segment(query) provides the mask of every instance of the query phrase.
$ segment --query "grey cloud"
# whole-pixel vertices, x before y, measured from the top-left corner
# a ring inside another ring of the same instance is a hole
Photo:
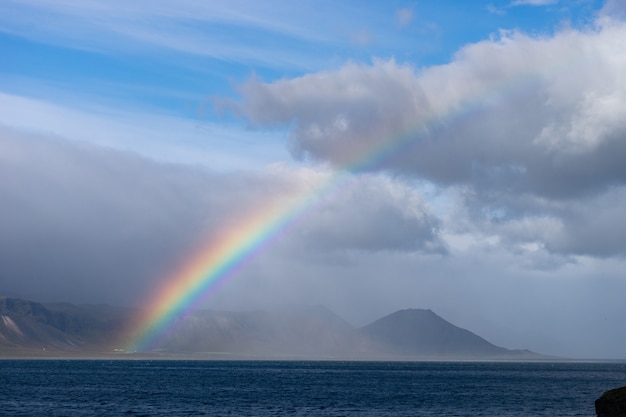
[[[115,300],[119,303],[131,303],[138,294],[152,287],[186,250],[192,246],[200,231],[208,229],[210,217],[208,199],[195,191],[206,186],[206,179],[191,172],[173,167],[163,167],[131,155],[67,142],[53,138],[36,137],[3,130],[0,135],[0,190],[2,213],[0,220],[0,245],[2,288],[12,295],[28,295],[43,300],[81,299],[87,301]]]
[[[608,220],[595,220],[596,213],[606,213],[604,219],[620,220],[607,201],[617,198],[626,181],[626,78],[626,62],[623,58],[622,39],[626,38],[626,23],[598,20],[594,27],[583,31],[565,30],[550,37],[531,37],[515,32],[503,32],[500,38],[469,45],[460,50],[451,63],[419,70],[390,61],[374,61],[372,65],[348,64],[339,69],[268,83],[253,79],[241,87],[241,101],[234,106],[254,127],[287,126],[290,130],[289,145],[296,157],[325,161],[344,169],[389,172],[403,177],[424,179],[442,188],[466,190],[461,200],[468,208],[468,229],[491,231],[513,247],[530,243],[542,246],[551,253],[602,256],[618,256],[625,248],[618,234],[613,234]]]
[[[201,243],[241,221],[242,216],[263,208],[266,203],[301,192],[304,187],[310,187],[326,174],[304,169],[299,170],[283,166],[273,167],[261,172],[218,174],[182,166],[161,164],[134,155],[48,137],[0,130],[0,289],[4,294],[46,300],[81,300],[85,302],[109,302],[133,304],[147,291],[157,285]],[[438,245],[437,222],[417,196],[382,179],[373,179],[359,183],[347,197],[320,205],[320,212],[312,211],[299,231],[285,239],[310,252],[332,250],[427,250]]]
[[[271,84],[264,84],[254,78],[241,86],[242,102],[238,110],[244,114],[253,126],[266,126],[293,125],[289,146],[296,157],[303,158],[308,156],[341,164],[345,164],[357,159],[370,148],[381,146],[390,138],[412,127],[417,113],[424,112],[428,106],[410,68],[397,66],[394,62],[377,61],[374,66],[349,64],[335,72],[318,73],[291,80],[281,80]]]
[[[370,66],[348,64],[340,69],[267,84],[252,80],[241,87],[242,100],[237,107],[254,126],[291,126],[290,146],[296,156],[324,160],[342,167],[384,153],[396,140],[397,148],[369,168],[379,168],[429,179],[441,184],[471,184],[478,187],[524,192],[556,198],[567,198],[601,191],[608,186],[626,181],[626,166],[620,162],[626,153],[626,119],[620,116],[626,112],[626,63],[620,58],[623,54],[622,40],[626,35],[626,25],[609,25],[585,32],[569,30],[557,34],[552,38],[533,38],[517,33],[504,33],[501,39],[473,44],[461,50],[450,64],[418,71],[391,61],[376,61]]]
[[[604,4],[602,8],[599,13],[600,19],[617,20],[622,20],[626,19],[626,0],[607,0]]]
[[[498,236],[500,244],[507,246],[513,251],[518,251],[520,247],[534,246],[547,253],[540,256],[552,256],[555,262],[550,263],[555,266],[566,262],[576,262],[570,255],[588,255],[596,257],[623,257],[626,252],[626,228],[623,221],[623,208],[626,204],[626,186],[615,186],[598,195],[564,200],[553,200],[525,194],[515,195],[485,195],[479,196],[471,192],[462,193],[463,209],[458,208],[458,218],[465,220],[458,226],[446,221],[447,228],[453,232],[465,232],[478,235]]]
[[[243,309],[272,307],[280,303],[324,304],[359,326],[400,308],[431,308],[449,320],[508,347],[523,347],[546,353],[565,354],[581,357],[621,357],[626,342],[613,331],[625,309],[619,300],[624,286],[622,259],[594,260],[538,272],[521,265],[529,256],[517,254],[502,245],[468,245],[466,250],[453,249],[452,256],[442,257],[431,249],[450,226],[450,219],[437,220],[419,193],[391,176],[366,175],[318,205],[278,243],[253,261],[209,296],[207,307]],[[0,133],[0,292],[32,299],[93,303],[134,304],[162,282],[198,241],[227,226],[274,196],[288,194],[319,183],[329,172],[276,166],[259,173],[218,174],[172,165],[159,164],[128,154],[42,136],[4,131]],[[616,204],[611,213],[616,216],[621,199],[613,201],[609,199],[587,208],[591,211]],[[398,239],[372,245],[374,235],[388,233]],[[517,240],[531,240],[526,227],[519,227]],[[554,310],[554,299],[560,299],[559,315]],[[594,284],[599,273],[603,278],[600,286]],[[588,334],[594,334],[594,344],[588,344]],[[589,216],[581,205],[580,217]]]
[[[337,191],[329,201],[319,206],[314,214],[294,232],[294,238],[306,237],[303,241],[309,245],[329,251],[355,250],[360,251],[413,251],[445,253],[445,246],[439,237],[440,221],[415,190],[408,186],[386,177],[369,175],[353,179],[351,184]]]
[[[624,261],[620,259],[601,260],[589,259],[555,268],[528,268],[527,262],[554,262],[555,255],[542,261],[540,252],[530,260],[528,254],[513,253],[500,245],[491,246],[472,244],[465,249],[444,257],[430,254],[397,252],[349,253],[334,262],[325,257],[317,263],[283,255],[277,263],[267,259],[255,264],[212,298],[218,308],[269,307],[280,296],[296,303],[322,303],[356,325],[364,325],[397,309],[414,307],[429,308],[456,324],[476,332],[491,341],[509,347],[526,348],[541,352],[576,357],[622,357],[626,340],[623,334],[618,335],[613,331],[623,318],[626,308],[620,299],[626,284],[623,278]],[[588,340],[591,333],[595,336],[593,341]]]
[[[622,186],[614,189],[593,200],[572,203],[562,208],[562,217],[564,224],[559,233],[555,233],[547,240],[549,249],[558,253],[565,253],[584,254],[601,257],[614,256],[624,257],[626,253],[626,225],[623,220],[624,212],[626,205],[626,187]]]
[[[412,21],[414,17],[414,13],[412,9],[407,7],[408,8],[402,8],[397,10],[396,13],[396,18],[398,25],[402,27],[406,26]]]

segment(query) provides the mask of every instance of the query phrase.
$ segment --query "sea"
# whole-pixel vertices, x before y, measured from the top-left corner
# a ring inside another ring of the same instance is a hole
[[[626,385],[626,363],[568,362],[507,363],[503,362],[396,362],[286,361],[120,360],[0,360],[0,416],[326,416],[488,416],[492,417],[535,416],[595,416],[594,400],[607,390]]]

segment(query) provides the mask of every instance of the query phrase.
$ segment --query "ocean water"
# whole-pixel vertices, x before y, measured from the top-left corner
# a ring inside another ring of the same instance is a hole
[[[378,362],[248,361],[88,360],[2,360],[0,364],[0,416],[323,416],[484,416],[497,417],[524,416],[595,416],[594,400],[607,390],[626,384],[626,363],[494,363]]]

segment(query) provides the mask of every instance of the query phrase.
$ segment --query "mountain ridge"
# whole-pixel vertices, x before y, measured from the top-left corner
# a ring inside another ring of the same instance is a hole
[[[469,358],[474,357],[480,358],[484,356],[503,357],[514,355],[521,350],[512,350],[497,346],[472,332],[454,325],[441,317],[429,309],[402,309],[383,317],[358,330],[372,339],[383,344],[383,350],[392,354],[408,356],[415,355],[429,355],[442,357],[453,357],[459,355]]]
[[[269,311],[261,310],[236,312],[209,310],[196,310],[177,318],[175,324],[165,331],[157,344],[138,352],[125,352],[119,341],[129,338],[129,330],[137,310],[101,305],[76,305],[68,303],[42,303],[12,298],[0,297],[0,356],[18,355],[22,352],[55,352],[66,355],[101,354],[133,355],[148,354],[206,357],[229,357],[283,359],[296,358],[374,360],[378,359],[391,360],[540,360],[548,357],[528,351],[508,349],[494,345],[468,330],[458,327],[442,318],[431,310],[417,309],[399,310],[360,328],[355,328],[325,306],[291,306]]]

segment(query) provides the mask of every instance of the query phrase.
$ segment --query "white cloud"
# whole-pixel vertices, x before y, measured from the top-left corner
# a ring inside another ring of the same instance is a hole
[[[412,21],[414,16],[413,11],[411,8],[404,8],[397,10],[396,15],[397,23],[402,27],[406,26]]]
[[[484,187],[507,176],[507,184],[519,190],[546,195],[569,195],[601,189],[609,183],[622,177],[623,166],[613,156],[621,154],[626,123],[620,116],[626,107],[626,65],[620,41],[626,34],[626,25],[606,27],[592,32],[565,31],[551,39],[533,38],[516,33],[503,35],[501,40],[480,42],[462,49],[451,64],[417,70],[391,61],[376,61],[371,66],[348,64],[337,70],[266,84],[253,79],[241,87],[242,101],[239,108],[254,125],[268,126],[277,124],[294,125],[289,142],[295,154],[330,161],[340,166],[353,163],[392,147],[398,147],[384,162],[383,168],[424,177],[443,183],[481,182]],[[349,129],[336,129],[336,121],[339,116]]]
[[[622,21],[626,20],[626,0],[606,0],[602,8],[599,13],[599,19],[601,23],[610,24],[613,20]]]
[[[526,5],[533,6],[543,6],[552,5],[558,3],[558,0],[514,0],[511,4],[511,6],[522,6]]]
[[[297,246],[301,240],[305,247],[315,248],[314,252],[328,252],[349,250],[370,252],[374,251],[399,251],[412,252],[417,251],[439,253],[446,251],[438,235],[440,223],[430,208],[415,189],[383,176],[365,175],[341,180],[342,185],[322,196],[324,203],[317,206],[313,214],[307,215],[289,239]],[[314,175],[331,176],[327,173]]]
[[[626,184],[626,118],[621,117],[626,111],[626,63],[621,40],[626,37],[626,25],[614,23],[583,31],[565,30],[550,38],[529,37],[520,33],[503,33],[500,39],[480,42],[461,49],[450,64],[418,70],[392,61],[374,61],[372,65],[347,64],[339,69],[268,83],[253,79],[241,86],[241,102],[233,106],[255,126],[287,126],[291,127],[290,148],[297,157],[328,161],[341,168],[389,171],[430,181],[443,187],[469,187],[475,197],[465,202],[485,221],[510,224],[498,230],[505,240],[514,239],[526,245],[536,240],[550,250],[578,253],[617,254],[626,249],[625,243],[616,238],[598,252],[588,243],[572,245],[573,234],[563,233],[569,243],[558,242],[544,233],[523,237],[516,232],[524,224],[534,224],[539,232],[546,219],[568,231],[574,218],[566,208],[594,201],[601,204]]]
[[[277,68],[293,70],[326,67],[334,54],[320,55],[319,51],[349,48],[351,43],[370,44],[375,36],[370,30],[362,30],[373,26],[383,17],[359,4],[344,4],[323,0],[312,3],[293,4],[279,0],[270,0],[259,3],[242,0],[199,2],[191,0],[183,0],[173,3],[167,0],[144,1],[138,0],[116,3],[100,0],[87,1],[76,4],[51,0],[35,1],[8,1],[0,18],[0,31],[34,41],[94,52],[151,56],[164,61],[178,60],[177,65],[184,66],[186,59],[179,59],[182,54],[228,62],[244,63],[259,68]],[[384,37],[389,43],[397,44],[401,37]]]
[[[322,32],[314,30],[306,25],[300,25],[289,19],[283,19],[286,15],[314,13],[317,7],[303,9],[304,5],[292,6],[283,2],[269,1],[261,5],[239,0],[223,1],[215,1],[210,4],[196,2],[192,0],[183,0],[174,5],[166,0],[146,1],[132,1],[121,4],[114,4],[101,0],[97,0],[76,4],[51,0],[35,1],[28,0],[24,1],[8,1],[13,4],[10,9],[15,22],[7,25],[6,30],[16,29],[22,31],[27,22],[42,22],[47,30],[57,26],[58,21],[45,21],[43,17],[52,15],[59,19],[72,23],[72,27],[58,28],[58,30],[85,29],[91,26],[92,31],[85,31],[93,35],[102,29],[114,32],[120,29],[122,23],[129,24],[146,29],[152,24],[163,29],[178,27],[175,23],[193,19],[200,22],[217,24],[221,23],[252,27],[268,31],[285,34],[310,40],[328,39]]]
[[[247,131],[238,127],[210,122],[199,119],[193,120],[145,110],[141,111],[123,106],[93,104],[82,98],[70,101],[66,106],[44,100],[9,94],[0,92],[0,105],[4,110],[0,116],[0,125],[26,131],[51,134],[77,141],[84,141],[106,147],[134,152],[160,161],[200,165],[215,170],[235,170],[259,168],[285,158],[284,146],[267,133]],[[68,93],[56,91],[55,95],[72,96]],[[240,152],[243,143],[247,149],[246,155]]]
[[[363,29],[353,33],[351,36],[352,41],[358,45],[363,46],[369,45],[370,44],[374,42],[374,37],[372,33],[368,30],[367,29]]]
[[[488,4],[486,7],[486,10],[490,13],[492,14],[503,15],[506,13],[504,9],[500,8],[497,7],[492,4]]]

